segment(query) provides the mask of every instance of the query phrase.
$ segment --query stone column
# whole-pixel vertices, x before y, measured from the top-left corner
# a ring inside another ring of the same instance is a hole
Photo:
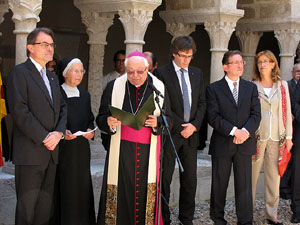
[[[106,39],[108,29],[113,23],[113,19],[114,15],[113,14],[93,12],[83,12],[82,15],[82,21],[87,27],[87,33],[89,37],[88,45],[90,45],[89,60],[88,89],[91,95],[91,100],[92,110],[95,116],[97,115],[100,103],[100,100],[102,92],[103,65],[105,45],[107,44]]]
[[[174,22],[168,23],[167,21],[166,26],[166,31],[170,33],[173,37],[173,39],[179,36],[187,36],[191,34],[191,33],[195,31],[196,25],[191,24],[187,24]]]
[[[127,9],[125,10],[119,10],[118,12],[120,16],[120,18],[119,18],[123,25],[125,32],[126,39],[124,42],[126,45],[126,55],[134,51],[143,51],[143,45],[145,44],[144,40],[144,36],[148,25],[152,20],[153,11],[144,10],[136,9]]]
[[[285,29],[287,30],[281,29],[283,30],[275,30],[274,32],[279,44],[280,50],[280,64],[281,76],[284,80],[288,80],[291,79],[291,73],[294,62],[294,59],[299,42],[300,38],[300,34],[299,29]]]
[[[91,96],[91,101],[92,111],[95,117],[97,116],[100,104],[100,101],[102,93],[103,65],[105,45],[107,44],[106,39],[108,29],[113,23],[114,14],[93,12],[82,12],[82,22],[86,25],[89,38],[88,44],[90,45],[89,57],[88,84],[88,90]],[[101,145],[100,136],[97,131],[94,141],[90,142],[92,151],[92,158],[106,158],[98,154],[100,153],[99,149]]]
[[[257,48],[260,38],[263,34],[262,32],[242,31],[236,31],[236,34],[240,41],[241,49],[242,49],[243,57],[246,62],[246,64],[244,68],[243,78],[247,80],[252,80],[254,72],[254,68],[253,66]]]
[[[37,21],[39,23],[39,14],[42,9],[42,0],[8,0],[9,4],[9,8],[12,10],[13,14],[12,20],[14,21],[15,27],[14,34],[16,34],[16,59],[15,63],[17,64],[21,63],[25,61],[27,57],[26,52],[26,42],[27,36],[32,30],[36,28]]]
[[[211,70],[210,83],[212,83],[220,79],[224,76],[224,71],[222,65],[222,59],[225,52],[228,51],[228,44],[231,36],[235,28],[236,24],[236,22],[213,21],[208,21],[204,23],[205,27],[205,29],[208,33],[210,37],[211,47],[210,52],[211,50]]]
[[[205,29],[208,33],[210,37],[211,47],[210,52],[211,50],[211,64],[210,79],[210,83],[212,83],[216,81],[221,79],[224,75],[224,71],[222,65],[222,59],[224,54],[228,49],[228,44],[231,36],[235,28],[236,24],[236,22],[213,21],[208,21],[204,23],[205,27]],[[206,144],[205,153],[209,152],[208,151],[208,147],[210,143],[210,139],[212,134],[213,129],[212,127],[208,125],[208,131]]]

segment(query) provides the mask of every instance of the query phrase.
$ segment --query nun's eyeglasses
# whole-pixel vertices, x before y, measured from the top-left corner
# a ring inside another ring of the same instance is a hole
[[[84,74],[85,74],[86,71],[84,69],[82,70],[72,70],[70,71],[74,74],[81,74],[79,73]]]
[[[55,49],[56,45],[53,43],[41,42],[37,42],[32,44],[33,45],[39,45],[44,48],[49,48],[50,45],[52,49]]]

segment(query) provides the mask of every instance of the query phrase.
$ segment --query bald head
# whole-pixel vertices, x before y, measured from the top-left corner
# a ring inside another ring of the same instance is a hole
[[[293,68],[292,72],[292,76],[294,80],[298,81],[300,77],[300,63],[298,63],[294,65]]]

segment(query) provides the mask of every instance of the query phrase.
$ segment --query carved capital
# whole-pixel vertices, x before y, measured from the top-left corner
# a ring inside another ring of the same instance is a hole
[[[173,37],[174,38],[180,36],[187,36],[191,34],[191,33],[195,31],[196,25],[191,24],[187,24],[181,23],[171,22],[166,24],[166,31],[170,33]]]
[[[126,39],[125,43],[136,44],[144,44],[145,42],[143,41],[145,33],[149,23],[152,21],[153,11],[140,10],[136,9],[132,9],[130,10],[119,10],[120,20],[122,23],[125,31]]]
[[[283,30],[275,30],[274,32],[279,44],[280,50],[280,56],[294,56],[300,39],[300,30],[298,29],[285,29],[287,30],[281,29]]]
[[[236,31],[236,36],[239,38],[242,51],[244,56],[255,56],[256,50],[260,39],[263,34],[263,32],[244,31]]]
[[[228,46],[228,43],[232,34],[235,29],[236,25],[236,22],[228,21],[208,21],[204,23],[205,27],[205,29],[208,33],[210,37],[211,43],[211,51],[220,51],[227,50]]]
[[[82,12],[81,16],[82,18],[82,22],[86,25],[87,29],[87,34],[89,35],[89,39],[88,44],[100,44],[107,45],[106,38],[108,30],[108,29],[113,23],[114,14],[105,13],[91,12]]]
[[[39,15],[42,9],[42,0],[8,0],[9,8],[12,10],[13,14],[12,20],[15,22],[15,29],[14,33],[28,33],[32,31],[35,27],[37,22],[40,20]]]

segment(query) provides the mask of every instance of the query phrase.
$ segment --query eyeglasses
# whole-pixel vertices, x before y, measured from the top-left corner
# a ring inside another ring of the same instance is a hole
[[[141,75],[147,70],[147,66],[143,71],[137,71],[139,70],[135,71],[127,71],[127,74],[130,75],[134,75],[135,73],[135,72],[140,75]]]
[[[274,62],[273,61],[267,60],[263,61],[259,61],[258,60],[257,65],[260,65],[265,64],[266,65],[270,63],[270,62]]]
[[[193,57],[193,55],[185,55],[177,53],[176,53],[179,57],[187,59],[192,59]]]
[[[70,72],[74,73],[72,74],[77,74],[82,73],[80,74],[85,74],[86,71],[84,69],[82,70],[71,70]]]
[[[116,59],[116,62],[125,62],[125,59]]]
[[[53,43],[41,42],[37,42],[32,44],[33,45],[40,45],[44,48],[48,48],[50,45],[52,49],[55,49],[56,45]]]
[[[232,62],[228,62],[227,65],[230,64],[239,65],[243,65],[241,64],[245,65],[246,63],[246,61],[236,61]]]

